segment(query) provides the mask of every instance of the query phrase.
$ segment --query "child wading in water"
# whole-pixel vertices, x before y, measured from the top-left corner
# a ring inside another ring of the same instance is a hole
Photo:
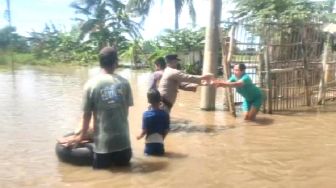
[[[160,105],[161,97],[159,92],[155,89],[150,89],[147,94],[148,101],[151,105],[149,109],[143,113],[142,132],[137,138],[139,140],[145,136],[146,136],[146,141],[144,153],[150,155],[163,155],[165,151],[164,148],[164,139],[168,133],[169,129],[170,121],[168,113],[160,109]]]

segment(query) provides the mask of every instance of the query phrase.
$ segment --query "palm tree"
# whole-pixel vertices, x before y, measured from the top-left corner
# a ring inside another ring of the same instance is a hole
[[[327,1],[328,7],[328,11],[329,13],[333,13],[334,12],[334,8],[335,6],[336,0],[329,0]]]
[[[192,20],[193,27],[194,25],[195,27],[196,19],[196,13],[193,4],[193,0],[174,0],[175,12],[175,18],[174,16],[175,22],[175,30],[178,30],[179,28],[179,17],[181,13],[182,9],[184,5],[188,5],[189,10],[189,14]],[[130,0],[128,4],[129,9],[133,10],[132,11],[132,12],[136,12],[138,15],[142,16],[143,20],[144,20],[147,15],[148,15],[151,8],[154,4],[154,1],[159,1],[157,0]]]
[[[133,38],[137,38],[140,34],[139,29],[141,25],[133,21],[132,21],[126,12],[126,7],[122,0],[77,0],[70,5],[75,9],[77,13],[85,16],[85,18],[76,18],[76,20],[80,21],[81,34],[80,37],[82,39],[87,35],[89,35],[91,40],[97,41],[98,45],[98,50],[105,46],[110,46],[118,44],[118,47],[125,39],[125,33]]]

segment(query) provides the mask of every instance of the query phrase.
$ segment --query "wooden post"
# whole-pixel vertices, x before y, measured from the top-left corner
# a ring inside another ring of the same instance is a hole
[[[267,91],[265,87],[265,61],[263,52],[260,52],[259,55],[259,79],[260,87],[262,90],[263,94],[266,94],[266,90]],[[263,103],[263,110],[262,108],[263,113],[266,113],[266,105],[267,104]],[[264,102],[266,101],[265,99]]]
[[[227,62],[229,47],[229,43],[230,39],[228,35],[227,37],[223,38],[222,41],[222,63],[223,79],[227,79],[228,76],[226,70]],[[230,108],[229,100],[229,96],[228,92],[224,92],[223,103],[224,111],[231,111]]]
[[[272,46],[268,45],[265,48],[264,52],[265,70],[266,71],[265,76],[266,84],[267,82],[266,89],[267,107],[267,113],[272,114],[272,85],[271,80],[270,63],[271,59],[270,55],[271,47]]]
[[[231,66],[230,66],[232,58],[234,48],[235,44],[235,39],[234,41],[235,34],[235,30],[236,26],[234,24],[231,28],[229,36],[230,42],[229,40],[229,45],[226,57],[227,58],[223,59],[223,76],[225,80],[228,80],[231,73]],[[226,95],[229,108],[229,110],[234,117],[236,117],[236,113],[234,101],[234,97],[233,93],[232,88],[225,88],[225,95]]]
[[[326,86],[326,85],[328,81],[328,74],[329,72],[327,64],[328,58],[329,53],[330,43],[331,34],[329,32],[327,35],[327,38],[324,44],[322,60],[321,63],[322,63],[322,67],[319,87],[318,100],[318,104],[321,105],[325,104]]]
[[[308,67],[307,51],[306,48],[306,37],[307,33],[306,31],[306,27],[303,28],[302,44],[301,51],[302,49],[303,61],[303,71],[304,71],[303,75],[304,79],[305,95],[306,105],[309,106],[311,105],[310,94],[308,78],[309,77],[308,70],[309,72]]]

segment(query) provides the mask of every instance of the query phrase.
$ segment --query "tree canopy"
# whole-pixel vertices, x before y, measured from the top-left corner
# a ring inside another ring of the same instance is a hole
[[[335,21],[335,14],[332,14],[332,11],[335,4],[335,0],[318,1],[306,0],[236,0],[236,9],[234,12],[234,17],[239,18],[248,18],[260,22],[264,21],[281,22],[287,22],[310,21],[317,18],[323,21]]]

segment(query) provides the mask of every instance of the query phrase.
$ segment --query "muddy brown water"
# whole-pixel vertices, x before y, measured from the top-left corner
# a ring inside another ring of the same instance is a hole
[[[5,188],[30,187],[28,188],[61,187],[101,188],[108,187],[226,187],[232,188],[239,187],[306,187],[336,187],[336,126],[335,122],[336,105],[332,103],[320,108],[308,108],[270,115],[259,113],[257,123],[243,122],[241,114],[235,119],[222,109],[221,101],[223,97],[223,90],[218,88],[216,111],[203,111],[199,109],[200,92],[180,92],[175,106],[171,113],[173,123],[171,132],[166,139],[166,146],[167,154],[163,157],[148,157],[143,155],[144,140],[138,141],[134,138],[140,133],[142,112],[147,108],[146,91],[148,87],[149,72],[126,69],[118,70],[118,73],[129,80],[132,87],[135,105],[130,108],[129,118],[134,156],[129,167],[113,168],[106,170],[96,171],[89,167],[80,167],[59,162],[54,151],[55,139],[73,130],[79,122],[81,115],[81,107],[82,87],[92,69],[75,67],[22,67],[15,70],[1,69],[0,74],[0,116],[0,187]]]

